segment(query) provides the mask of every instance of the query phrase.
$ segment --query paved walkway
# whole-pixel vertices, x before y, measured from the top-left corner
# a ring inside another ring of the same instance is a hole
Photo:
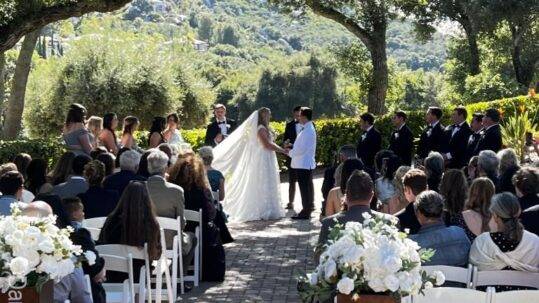
[[[241,224],[230,224],[229,228],[236,241],[225,246],[227,267],[226,276],[224,283],[204,283],[183,296],[182,302],[300,302],[296,289],[296,277],[314,268],[313,259],[313,247],[319,231],[318,212],[314,213],[311,221],[304,220],[298,221],[289,219],[293,212],[289,211],[286,218],[276,221],[258,221]],[[315,204],[319,211],[322,198],[320,191],[322,180],[318,177],[315,181]],[[288,197],[288,183],[281,183],[282,197]],[[295,206],[298,212],[301,208],[301,204],[298,187],[296,195]]]

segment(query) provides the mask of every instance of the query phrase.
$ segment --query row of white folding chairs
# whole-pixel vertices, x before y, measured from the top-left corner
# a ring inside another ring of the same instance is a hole
[[[438,288],[433,288],[425,291],[425,295],[413,296],[412,299],[412,303],[456,303],[454,302],[463,303],[535,303],[539,302],[539,290],[521,290],[501,292],[497,293],[493,287],[488,287],[486,292],[473,289],[465,288],[440,287]]]
[[[426,273],[431,273],[434,271],[440,271],[445,274],[446,281],[455,282],[465,284],[467,288],[475,288],[484,286],[507,285],[534,288],[539,289],[539,273],[508,270],[492,271],[478,271],[477,267],[469,265],[468,268],[449,266],[423,266],[422,268],[428,272]]]

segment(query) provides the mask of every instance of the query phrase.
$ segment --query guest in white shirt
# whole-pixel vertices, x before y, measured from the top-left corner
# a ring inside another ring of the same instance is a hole
[[[291,158],[291,166],[296,172],[300,189],[303,209],[295,216],[291,218],[295,219],[310,219],[310,215],[314,209],[314,188],[312,178],[312,172],[316,167],[315,155],[316,149],[316,131],[312,122],[312,109],[305,107],[301,107],[299,121],[302,126],[301,130],[297,137],[292,149],[289,150],[289,155]]]

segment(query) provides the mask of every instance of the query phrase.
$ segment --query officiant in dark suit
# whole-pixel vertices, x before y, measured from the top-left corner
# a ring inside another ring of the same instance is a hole
[[[236,121],[231,119],[226,118],[226,107],[222,104],[215,104],[214,107],[214,121],[208,125],[205,138],[205,145],[214,147],[220,143],[229,135],[235,130],[236,126]]]
[[[390,141],[389,149],[393,151],[401,160],[404,165],[410,166],[412,162],[413,148],[413,141],[414,139],[413,134],[410,129],[406,124],[407,116],[404,111],[396,111],[392,119],[393,125],[396,127],[391,136]]]
[[[501,128],[499,124],[500,120],[500,113],[497,109],[491,108],[486,111],[482,121],[484,129],[481,134],[480,138],[478,142],[475,151],[475,155],[484,150],[491,150],[497,153],[502,147],[502,139]]]
[[[474,113],[472,119],[470,126],[472,133],[469,138],[466,146],[466,150],[465,163],[468,164],[471,158],[476,155],[475,152],[478,143],[481,136],[481,132],[483,129],[482,120],[484,115],[481,113]]]
[[[360,116],[360,124],[361,128],[364,132],[358,141],[357,146],[357,152],[358,158],[362,160],[363,164],[371,169],[374,168],[374,159],[377,152],[381,150],[381,143],[382,141],[380,132],[374,127],[374,123],[375,119],[371,113],[365,113]]]
[[[285,148],[292,147],[298,135],[302,128],[302,126],[299,122],[299,119],[301,110],[301,106],[298,106],[293,109],[293,119],[286,123],[285,130],[283,138],[284,146]],[[288,169],[289,183],[289,201],[285,209],[293,209],[293,204],[295,197],[297,178],[296,174],[293,168],[291,168],[291,159],[287,157],[286,161],[286,165]]]
[[[453,124],[447,127],[445,131],[446,141],[443,155],[448,163],[447,166],[449,168],[460,169],[466,165],[466,149],[462,147],[467,145],[469,137],[472,133],[472,130],[466,121],[467,117],[467,110],[463,107],[458,106],[454,109],[451,117]]]
[[[445,135],[444,128],[440,121],[442,117],[443,111],[438,107],[429,107],[425,117],[427,125],[420,137],[419,146],[418,144],[417,154],[420,159],[426,158],[431,151],[435,151],[439,152],[442,151],[443,143]]]

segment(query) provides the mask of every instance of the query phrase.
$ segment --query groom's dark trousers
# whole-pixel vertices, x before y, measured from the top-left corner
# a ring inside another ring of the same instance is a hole
[[[309,214],[314,210],[314,187],[313,183],[312,174],[313,170],[307,169],[295,169],[297,180],[299,185],[303,208],[302,213]]]

